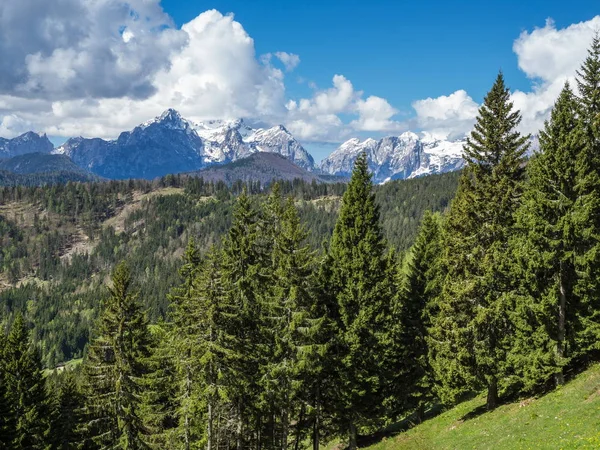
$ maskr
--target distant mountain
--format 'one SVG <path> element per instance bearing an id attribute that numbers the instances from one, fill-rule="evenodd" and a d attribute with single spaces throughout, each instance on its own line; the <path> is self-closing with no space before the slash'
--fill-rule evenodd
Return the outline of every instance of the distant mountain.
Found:
<path id="1" fill-rule="evenodd" d="M 0 138 L 0 158 L 9 158 L 20 155 L 31 153 L 43 153 L 47 154 L 53 151 L 54 147 L 45 134 L 38 134 L 34 132 L 27 132 L 15 138 L 11 139 Z"/>
<path id="2" fill-rule="evenodd" d="M 160 116 L 142 124 L 129 132 L 124 132 L 115 140 L 72 138 L 53 152 L 67 155 L 77 164 L 100 176 L 113 179 L 140 178 L 150 179 L 172 173 L 195 171 L 211 165 L 232 162 L 258 152 L 278 153 L 306 169 L 311 171 L 314 167 L 314 161 L 310 155 L 283 126 L 266 129 L 254 129 L 246 125 L 243 120 L 227 121 L 212 121 L 193 124 L 184 118 L 175 110 L 169 109 Z"/>
<path id="3" fill-rule="evenodd" d="M 29 153 L 17 156 L 9 159 L 0 160 L 0 170 L 8 171 L 19 174 L 28 174 L 48 172 L 68 172 L 77 173 L 83 175 L 87 175 L 94 178 L 98 178 L 74 163 L 70 158 L 65 155 L 58 155 L 39 153 Z"/>
<path id="4" fill-rule="evenodd" d="M 379 140 L 369 139 L 362 141 L 358 139 L 351 139 L 345 142 L 329 156 L 321 162 L 320 169 L 325 173 L 336 175 L 348 176 L 351 172 L 356 159 L 361 152 L 366 152 L 369 166 L 375 182 L 381 183 L 394 179 L 406 179 L 436 173 L 443 173 L 458 170 L 464 166 L 464 161 L 462 157 L 462 148 L 465 141 L 447 141 L 430 138 L 421 138 L 416 134 L 408 131 L 397 137 L 392 136 L 383 138 Z"/>
<path id="5" fill-rule="evenodd" d="M 81 168 L 75 164 L 65 155 L 55 155 L 40 153 L 28 153 L 7 159 L 0 160 L 0 186 L 22 185 L 29 186 L 37 186 L 70 182 L 87 182 L 100 180 L 99 177 Z"/>
<path id="6" fill-rule="evenodd" d="M 308 182 L 316 181 L 319 182 L 326 182 L 345 181 L 342 177 L 323 176 L 306 170 L 296 165 L 284 156 L 274 153 L 262 152 L 252 154 L 245 158 L 226 164 L 212 166 L 189 174 L 190 175 L 201 177 L 207 181 L 211 181 L 215 182 L 222 181 L 229 185 L 239 180 L 246 181 L 260 181 L 263 185 L 269 183 L 274 180 L 288 180 L 301 179 Z"/>

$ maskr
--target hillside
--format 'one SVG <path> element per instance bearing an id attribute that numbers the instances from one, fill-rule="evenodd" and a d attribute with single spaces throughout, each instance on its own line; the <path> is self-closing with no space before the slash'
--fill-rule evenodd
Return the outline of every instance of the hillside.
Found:
<path id="1" fill-rule="evenodd" d="M 41 153 L 28 153 L 5 159 L 0 159 L 0 186 L 41 186 L 59 183 L 65 183 L 70 181 L 77 182 L 86 182 L 99 180 L 99 177 L 81 168 L 74 163 L 66 156 Z"/>
<path id="2" fill-rule="evenodd" d="M 9 321 L 14 313 L 35 304 L 31 311 L 36 341 L 42 349 L 44 364 L 48 367 L 81 355 L 89 335 L 89 327 L 98 311 L 97 303 L 105 294 L 103 283 L 117 261 L 127 259 L 134 268 L 134 280 L 141 288 L 140 296 L 152 321 L 164 317 L 167 306 L 167 293 L 179 280 L 177 270 L 181 264 L 181 254 L 192 235 L 203 253 L 213 242 L 218 242 L 230 226 L 233 206 L 241 189 L 239 183 L 231 187 L 196 177 L 173 176 L 151 182 L 142 180 L 47 186 L 40 189 L 0 188 L 0 290 L 5 307 L 0 312 L 0 323 Z M 390 182 L 374 189 L 381 208 L 383 230 L 391 246 L 404 253 L 414 240 L 424 210 L 442 211 L 447 207 L 456 190 L 458 174 L 450 173 L 411 180 Z M 296 181 L 282 182 L 282 194 L 294 197 L 303 224 L 310 232 L 307 241 L 314 250 L 320 249 L 323 241 L 331 236 L 345 185 Z M 253 202 L 259 202 L 269 191 L 253 191 L 250 185 Z"/>
<path id="3" fill-rule="evenodd" d="M 320 176 L 316 173 L 310 172 L 296 165 L 285 157 L 275 153 L 260 152 L 251 155 L 245 158 L 227 164 L 212 166 L 190 174 L 201 177 L 208 181 L 216 182 L 221 181 L 229 185 L 239 180 L 244 182 L 253 181 L 258 181 L 263 185 L 267 184 L 276 179 L 292 181 L 295 179 L 300 179 L 306 182 L 312 182 L 313 180 L 319 182 L 338 182 L 344 180 L 342 177 Z"/>
<path id="4" fill-rule="evenodd" d="M 398 431 L 410 425 L 408 421 L 388 428 L 388 435 L 375 444 L 367 445 L 369 438 L 363 438 L 363 448 L 374 450 L 447 450 L 456 449 L 499 450 L 534 449 L 538 450 L 571 449 L 600 449 L 600 365 L 596 364 L 559 389 L 538 398 L 530 398 L 503 405 L 489 413 L 484 413 L 485 399 L 483 395 L 478 396 L 436 416 L 404 432 Z M 329 448 L 337 447 L 337 444 L 331 444 Z"/>

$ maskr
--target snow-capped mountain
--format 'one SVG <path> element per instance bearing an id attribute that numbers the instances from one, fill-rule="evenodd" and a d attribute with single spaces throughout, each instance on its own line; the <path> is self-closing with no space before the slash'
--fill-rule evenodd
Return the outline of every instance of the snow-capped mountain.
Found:
<path id="1" fill-rule="evenodd" d="M 144 123 L 129 132 L 122 132 L 118 139 L 110 141 L 98 139 L 72 138 L 54 152 L 72 157 L 74 162 L 98 175 L 108 178 L 152 178 L 168 174 L 194 171 L 207 166 L 235 161 L 257 152 L 268 152 L 280 154 L 300 166 L 308 170 L 314 169 L 314 161 L 308 153 L 282 125 L 268 129 L 255 129 L 245 124 L 243 120 L 221 121 L 212 121 L 193 123 L 185 119 L 175 110 L 169 109 L 160 116 Z"/>
<path id="2" fill-rule="evenodd" d="M 373 139 L 360 140 L 355 138 L 345 142 L 328 157 L 321 162 L 320 169 L 327 174 L 348 176 L 351 172 L 354 163 L 361 151 L 366 153 L 369 167 L 376 183 L 382 183 L 392 179 L 406 179 L 430 174 L 447 172 L 457 170 L 463 167 L 462 150 L 465 141 L 452 141 L 438 140 L 428 136 L 422 138 L 411 132 L 406 132 L 397 137 L 393 136 L 385 137 L 377 141 Z"/>
<path id="3" fill-rule="evenodd" d="M 0 138 L 0 158 L 9 158 L 29 153 L 51 153 L 54 147 L 45 134 L 40 134 L 30 131 L 12 139 L 8 139 Z"/>
<path id="4" fill-rule="evenodd" d="M 306 170 L 314 170 L 314 161 L 312 157 L 292 135 L 285 127 L 281 125 L 266 129 L 261 128 L 255 129 L 245 123 L 242 119 L 228 121 L 211 121 L 196 123 L 194 127 L 199 136 L 203 139 L 205 147 L 203 159 L 206 164 L 227 162 L 246 157 L 256 152 L 278 153 Z"/>

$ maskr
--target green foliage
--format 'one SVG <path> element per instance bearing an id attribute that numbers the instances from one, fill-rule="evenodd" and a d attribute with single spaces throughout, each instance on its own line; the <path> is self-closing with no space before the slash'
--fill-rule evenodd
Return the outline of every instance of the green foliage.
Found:
<path id="1" fill-rule="evenodd" d="M 148 359 L 151 353 L 151 342 L 146 320 L 137 301 L 137 295 L 131 292 L 131 274 L 126 264 L 122 263 L 115 268 L 109 289 L 110 295 L 103 306 L 103 310 L 97 325 L 96 335 L 89 347 L 87 358 L 84 364 L 85 384 L 84 388 L 86 421 L 85 428 L 85 448 L 111 448 L 134 449 L 146 448 L 145 436 L 146 432 L 140 416 L 140 394 L 142 390 L 141 378 L 148 373 Z"/>
<path id="2" fill-rule="evenodd" d="M 15 437 L 12 445 L 17 448 L 43 449 L 48 426 L 48 400 L 43 377 L 41 363 L 37 349 L 32 347 L 27 326 L 23 316 L 19 314 L 11 326 L 4 352 L 4 367 L 7 392 L 7 396 L 15 422 Z"/>
<path id="3" fill-rule="evenodd" d="M 507 254 L 509 237 L 514 223 L 513 215 L 519 203 L 524 171 L 524 154 L 528 147 L 528 136 L 521 136 L 516 129 L 520 121 L 520 113 L 514 110 L 502 74 L 499 74 L 479 111 L 475 128 L 464 149 L 467 165 L 462 174 L 457 195 L 452 204 L 448 216 L 444 241 L 446 277 L 431 332 L 434 344 L 432 365 L 441 383 L 440 393 L 443 399 L 452 401 L 469 389 L 488 388 L 488 408 L 496 407 L 499 387 L 501 391 L 509 387 L 508 376 L 511 370 L 507 355 L 512 343 L 513 330 L 509 319 L 511 308 L 508 293 L 511 289 Z"/>
<path id="4" fill-rule="evenodd" d="M 437 312 L 435 303 L 441 292 L 442 272 L 440 257 L 442 253 L 442 217 L 438 214 L 425 213 L 419 233 L 410 253 L 406 273 L 401 282 L 399 324 L 401 328 L 399 343 L 403 366 L 400 367 L 398 383 L 403 383 L 406 387 L 407 400 L 404 408 L 415 409 L 419 420 L 421 421 L 424 409 L 435 400 L 435 376 L 428 356 L 430 340 L 429 331 Z"/>
<path id="5" fill-rule="evenodd" d="M 566 85 L 554 106 L 551 117 L 540 134 L 541 151 L 532 158 L 528 165 L 528 182 L 524 193 L 522 206 L 517 215 L 517 228 L 512 246 L 515 259 L 519 261 L 515 275 L 520 282 L 517 306 L 513 320 L 517 326 L 517 338 L 514 351 L 521 380 L 527 389 L 547 382 L 554 373 L 558 384 L 563 382 L 562 368 L 568 365 L 576 349 L 577 316 L 579 308 L 579 299 L 574 292 L 577 279 L 575 260 L 580 242 L 576 236 L 577 193 L 578 177 L 575 162 L 579 160 L 584 147 L 584 135 L 579 116 L 579 106 L 570 88 Z"/>
<path id="6" fill-rule="evenodd" d="M 383 336 L 390 322 L 392 306 L 389 295 L 391 281 L 387 276 L 386 246 L 379 220 L 379 211 L 372 188 L 371 176 L 368 171 L 366 155 L 362 154 L 356 161 L 351 180 L 345 193 L 329 250 L 332 264 L 331 279 L 332 292 L 337 302 L 337 324 L 339 339 L 336 344 L 335 357 L 337 391 L 335 401 L 336 414 L 342 419 L 341 428 L 350 434 L 350 449 L 356 448 L 357 427 L 372 422 L 373 417 L 380 417 L 385 383 L 379 356 L 382 350 Z"/>

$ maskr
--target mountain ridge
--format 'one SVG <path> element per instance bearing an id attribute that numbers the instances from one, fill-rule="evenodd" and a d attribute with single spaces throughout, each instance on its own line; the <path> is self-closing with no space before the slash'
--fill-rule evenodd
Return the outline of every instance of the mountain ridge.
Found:
<path id="1" fill-rule="evenodd" d="M 35 152 L 67 155 L 78 166 L 103 178 L 116 179 L 140 178 L 151 179 L 174 173 L 194 172 L 211 166 L 230 163 L 258 153 L 275 153 L 283 156 L 304 170 L 318 174 L 347 177 L 359 153 L 366 152 L 375 183 L 382 183 L 395 179 L 404 179 L 457 170 L 463 167 L 462 148 L 464 141 L 452 141 L 435 139 L 425 134 L 417 134 L 409 131 L 397 136 L 385 136 L 378 140 L 371 138 L 364 139 L 352 138 L 343 143 L 317 165 L 311 155 L 283 124 L 270 127 L 252 126 L 243 119 L 225 120 L 210 120 L 195 122 L 185 119 L 175 109 L 168 109 L 158 116 L 122 133 L 115 139 L 73 137 L 55 149 L 46 136 L 30 132 L 10 140 L 0 139 L 0 158 Z"/>

